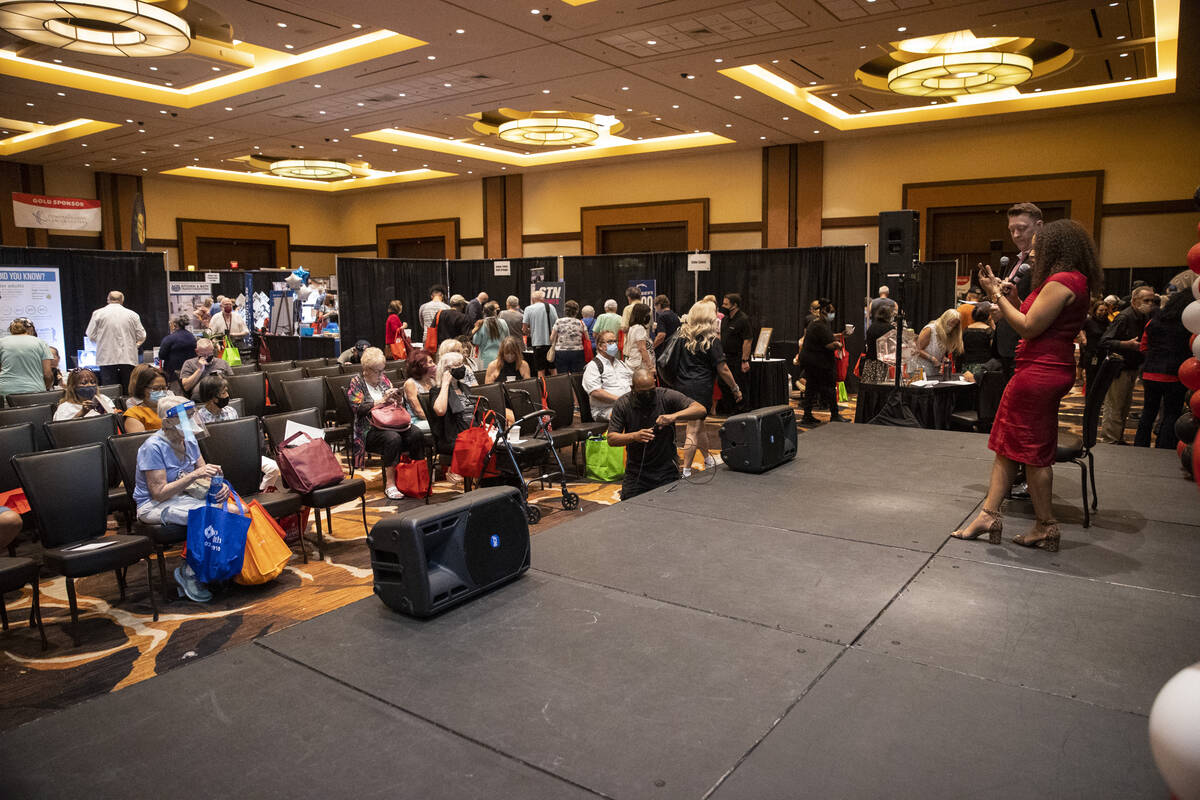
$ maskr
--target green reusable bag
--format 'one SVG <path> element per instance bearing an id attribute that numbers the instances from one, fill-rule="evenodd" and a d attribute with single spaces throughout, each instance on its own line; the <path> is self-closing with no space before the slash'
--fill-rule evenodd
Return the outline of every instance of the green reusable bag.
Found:
<path id="1" fill-rule="evenodd" d="M 242 362 L 239 350 L 227 337 L 225 340 L 225 346 L 221 356 L 222 360 L 231 367 L 237 366 L 241 366 Z"/>
<path id="2" fill-rule="evenodd" d="M 589 480 L 604 482 L 611 482 L 622 478 L 625 471 L 624 465 L 625 451 L 623 447 L 615 447 L 608 444 L 606 437 L 594 437 L 588 439 L 585 443 L 586 473 Z"/>
<path id="3" fill-rule="evenodd" d="M 848 402 L 848 391 L 845 382 L 839 381 L 837 385 L 837 398 L 838 402 Z"/>

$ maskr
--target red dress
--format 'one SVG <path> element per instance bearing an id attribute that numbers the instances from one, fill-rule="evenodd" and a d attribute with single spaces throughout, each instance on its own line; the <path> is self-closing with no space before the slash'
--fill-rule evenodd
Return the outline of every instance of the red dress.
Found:
<path id="1" fill-rule="evenodd" d="M 1060 282 L 1074 294 L 1074 299 L 1042 334 L 1029 340 L 1021 339 L 1016 351 L 1014 375 L 1006 387 L 1000 403 L 989 439 L 989 449 L 1012 460 L 1036 467 L 1050 466 L 1055 462 L 1058 434 L 1058 411 L 1060 402 L 1074 384 L 1076 371 L 1074 340 L 1085 322 L 1090 301 L 1086 276 L 1073 270 L 1051 274 L 1045 282 Z M 1024 300 L 1020 310 L 1026 314 L 1043 287 L 1038 287 Z"/>

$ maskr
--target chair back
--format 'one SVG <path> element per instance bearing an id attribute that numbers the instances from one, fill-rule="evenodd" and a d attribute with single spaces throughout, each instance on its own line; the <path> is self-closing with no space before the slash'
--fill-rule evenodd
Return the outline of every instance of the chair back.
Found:
<path id="1" fill-rule="evenodd" d="M 117 384 L 111 384 L 99 387 L 98 393 L 108 397 L 116 404 L 122 397 L 124 388 Z"/>
<path id="2" fill-rule="evenodd" d="M 11 456 L 21 454 L 35 452 L 36 446 L 33 423 L 25 422 L 0 427 L 0 453 L 5 454 L 0 459 L 0 492 L 5 492 L 19 487 L 19 480 L 10 460 Z"/>
<path id="3" fill-rule="evenodd" d="M 554 411 L 553 425 L 557 428 L 563 428 L 575 423 L 575 404 L 572 386 L 571 375 L 563 374 L 546 377 L 547 403 L 548 407 Z"/>
<path id="4" fill-rule="evenodd" d="M 118 468 L 127 495 L 132 503 L 134 490 L 136 482 L 136 465 L 138 452 L 142 444 L 148 439 L 153 436 L 155 432 L 141 432 L 110 437 L 107 441 L 107 448 Z"/>
<path id="5" fill-rule="evenodd" d="M 984 370 L 977 377 L 979 392 L 977 411 L 978 417 L 978 430 L 985 432 L 994 420 L 1007 382 L 1003 371 L 997 370 Z"/>
<path id="6" fill-rule="evenodd" d="M 17 393 L 7 395 L 7 403 L 10 408 L 14 408 L 52 404 L 56 404 L 64 397 L 64 390 L 56 389 L 57 390 Z"/>
<path id="7" fill-rule="evenodd" d="M 108 479 L 108 458 L 104 444 L 91 444 L 68 448 L 13 456 L 14 466 L 38 526 L 43 547 L 55 548 L 77 541 L 90 539 L 104 535 L 107 527 Z"/>
<path id="8" fill-rule="evenodd" d="M 584 390 L 583 383 L 583 372 L 570 373 L 571 384 L 579 410 L 579 417 L 581 422 L 588 423 L 595 422 L 590 409 L 590 398 Z"/>
<path id="9" fill-rule="evenodd" d="M 341 365 L 343 374 L 349 375 L 352 374 L 361 374 L 363 370 L 361 363 L 345 363 Z"/>
<path id="10" fill-rule="evenodd" d="M 427 392 L 418 393 L 418 400 L 430 426 L 430 433 L 436 442 L 435 447 L 438 452 L 450 452 L 452 448 L 448 450 L 445 432 L 445 418 L 436 414 L 433 408 L 433 397 Z"/>
<path id="11" fill-rule="evenodd" d="M 271 373 L 295 369 L 295 362 L 290 360 L 285 361 L 276 361 L 261 363 L 258 366 L 260 371 L 267 373 Z"/>
<path id="12" fill-rule="evenodd" d="M 298 360 L 294 363 L 295 368 L 301 368 L 305 369 L 312 368 L 322 368 L 327 366 L 329 360 L 323 356 L 319 358 L 313 358 Z"/>
<path id="13" fill-rule="evenodd" d="M 322 378 L 330 376 L 337 376 L 342 374 L 341 365 L 336 363 L 328 366 L 310 367 L 305 368 L 307 377 L 314 378 L 318 377 Z"/>
<path id="14" fill-rule="evenodd" d="M 26 406 L 14 408 L 0 408 L 0 426 L 8 426 L 31 422 L 34 428 L 34 439 L 35 449 L 39 451 L 52 449 L 45 432 L 44 424 L 52 420 L 54 408 L 51 404 L 33 406 Z"/>
<path id="15" fill-rule="evenodd" d="M 230 397 L 229 406 L 234 409 L 238 417 L 246 416 L 245 411 L 245 400 L 240 397 Z"/>
<path id="16" fill-rule="evenodd" d="M 225 479 L 240 496 L 247 497 L 258 493 L 261 479 L 262 436 L 259 419 L 255 417 L 241 417 L 236 419 L 211 423 L 207 425 L 208 436 L 199 440 L 201 451 L 206 462 L 220 466 Z"/>
<path id="17" fill-rule="evenodd" d="M 495 383 L 491 384 L 484 384 L 469 388 L 467 393 L 483 399 L 485 409 L 495 412 L 503 424 L 505 405 L 505 396 L 501 384 Z"/>
<path id="18" fill-rule="evenodd" d="M 505 401 L 508 408 L 512 409 L 515 417 L 519 418 L 541 408 L 541 388 L 536 377 L 517 381 L 511 381 L 501 384 L 505 397 Z M 520 429 L 523 436 L 533 434 L 537 428 L 537 418 L 522 423 Z"/>
<path id="19" fill-rule="evenodd" d="M 486 368 L 482 370 L 475 370 L 473 374 L 475 376 L 477 385 L 484 385 L 486 377 L 487 372 Z"/>
<path id="20" fill-rule="evenodd" d="M 335 376 L 329 376 L 324 378 L 330 404 L 324 407 L 334 409 L 335 415 L 335 420 L 338 425 L 350 425 L 354 423 L 353 412 L 347 394 L 348 387 L 354 376 L 353 373 Z"/>
<path id="21" fill-rule="evenodd" d="M 286 423 L 291 420 L 306 426 L 317 428 L 322 427 L 320 417 L 316 408 L 308 408 L 263 416 L 262 421 L 273 451 L 278 450 L 285 439 Z"/>
<path id="22" fill-rule="evenodd" d="M 234 375 L 243 375 L 261 372 L 258 363 L 250 363 L 231 367 L 232 373 Z"/>
<path id="23" fill-rule="evenodd" d="M 48 439 L 53 448 L 65 448 L 88 444 L 105 444 L 109 437 L 119 435 L 121 431 L 117 414 L 103 414 L 83 418 L 46 422 L 44 428 Z M 120 481 L 120 472 L 111 454 L 108 454 L 108 465 L 109 487 L 116 487 Z"/>
<path id="24" fill-rule="evenodd" d="M 305 371 L 302 367 L 288 370 L 282 370 L 266 373 L 268 398 L 273 406 L 283 406 L 283 395 L 280 387 L 283 382 L 305 378 Z"/>
<path id="25" fill-rule="evenodd" d="M 1102 405 L 1110 386 L 1123 367 L 1124 359 L 1116 354 L 1111 354 L 1100 365 L 1091 384 L 1086 387 L 1086 397 L 1081 429 L 1084 451 L 1089 451 L 1096 443 Z"/>
<path id="26" fill-rule="evenodd" d="M 406 379 L 406 367 L 404 362 L 392 362 L 397 364 L 397 366 L 389 367 L 384 370 L 384 374 L 394 386 L 398 387 L 402 385 Z"/>
<path id="27" fill-rule="evenodd" d="M 286 381 L 281 385 L 283 405 L 287 410 L 296 410 L 308 408 L 316 408 L 320 414 L 320 418 L 324 421 L 327 404 L 327 397 L 324 379 L 319 377 L 312 377 Z"/>
<path id="28" fill-rule="evenodd" d="M 265 413 L 266 405 L 266 391 L 263 373 L 253 373 L 244 375 L 233 375 L 226 378 L 229 389 L 230 396 L 242 398 L 244 402 L 246 415 L 261 416 Z"/>

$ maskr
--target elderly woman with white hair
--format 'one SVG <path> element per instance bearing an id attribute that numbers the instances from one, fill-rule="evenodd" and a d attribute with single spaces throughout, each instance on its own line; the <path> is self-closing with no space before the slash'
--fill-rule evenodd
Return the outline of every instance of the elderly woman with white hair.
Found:
<path id="1" fill-rule="evenodd" d="M 456 353 L 462 356 L 466 371 L 463 381 L 466 386 L 477 386 L 478 382 L 474 372 L 477 367 L 477 363 L 470 355 L 466 346 L 458 339 L 448 339 L 439 345 L 436 356 L 436 361 L 440 363 L 441 359 L 448 353 Z"/>
<path id="2" fill-rule="evenodd" d="M 222 474 L 219 466 L 206 463 L 199 450 L 197 437 L 205 435 L 204 425 L 195 414 L 196 408 L 192 402 L 180 396 L 169 394 L 157 400 L 156 412 L 163 426 L 141 444 L 137 455 L 135 484 L 133 495 L 138 520 L 148 524 L 187 525 L 189 511 L 205 506 L 212 479 Z M 174 572 L 178 584 L 186 596 L 197 602 L 206 602 L 212 598 L 210 590 L 197 580 L 190 566 L 185 563 Z M 229 493 L 229 485 L 223 485 L 215 498 L 222 503 Z"/>
<path id="3" fill-rule="evenodd" d="M 604 304 L 604 313 L 595 318 L 592 328 L 593 337 L 594 337 L 605 331 L 610 331 L 616 334 L 620 331 L 623 325 L 623 320 L 621 315 L 618 311 L 618 305 L 616 299 L 607 299 Z"/>
<path id="4" fill-rule="evenodd" d="M 422 456 L 423 437 L 417 428 L 411 424 L 403 430 L 392 427 L 379 427 L 373 420 L 371 411 L 384 406 L 404 406 L 403 388 L 394 387 L 384 373 L 386 360 L 381 349 L 372 347 L 365 350 L 361 356 L 362 373 L 354 375 L 347 388 L 347 397 L 354 415 L 353 438 L 353 459 L 356 467 L 361 467 L 368 451 L 380 453 L 382 459 L 385 495 L 390 499 L 401 499 L 404 495 L 395 487 L 395 468 L 404 453 L 415 460 Z"/>

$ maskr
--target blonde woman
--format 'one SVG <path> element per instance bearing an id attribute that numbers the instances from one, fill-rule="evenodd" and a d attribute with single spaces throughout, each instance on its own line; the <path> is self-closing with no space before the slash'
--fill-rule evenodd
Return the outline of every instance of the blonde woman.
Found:
<path id="1" fill-rule="evenodd" d="M 436 361 L 440 364 L 444 356 L 449 353 L 456 353 L 462 356 L 462 362 L 466 369 L 466 375 L 462 382 L 469 387 L 479 385 L 475 375 L 476 363 L 470 356 L 464 343 L 457 338 L 442 341 L 437 350 Z"/>
<path id="2" fill-rule="evenodd" d="M 925 326 L 917 338 L 916 351 L 910 365 L 911 374 L 923 368 L 927 377 L 935 377 L 940 373 L 944 361 L 952 355 L 962 355 L 963 349 L 961 323 L 961 316 L 957 310 L 949 309 L 938 318 Z"/>
<path id="3" fill-rule="evenodd" d="M 718 376 L 732 391 L 736 402 L 741 402 L 742 394 L 726 361 L 719 337 L 715 304 L 702 300 L 692 306 L 676 334 L 679 340 L 673 357 L 674 375 L 671 387 L 705 407 L 711 403 L 715 381 Z M 706 468 L 716 465 L 715 459 L 709 452 L 709 438 L 703 419 L 687 420 L 685 444 L 683 459 L 683 476 L 690 477 L 692 461 L 698 448 L 701 453 Z M 669 341 L 664 347 L 664 352 L 671 346 Z"/>

